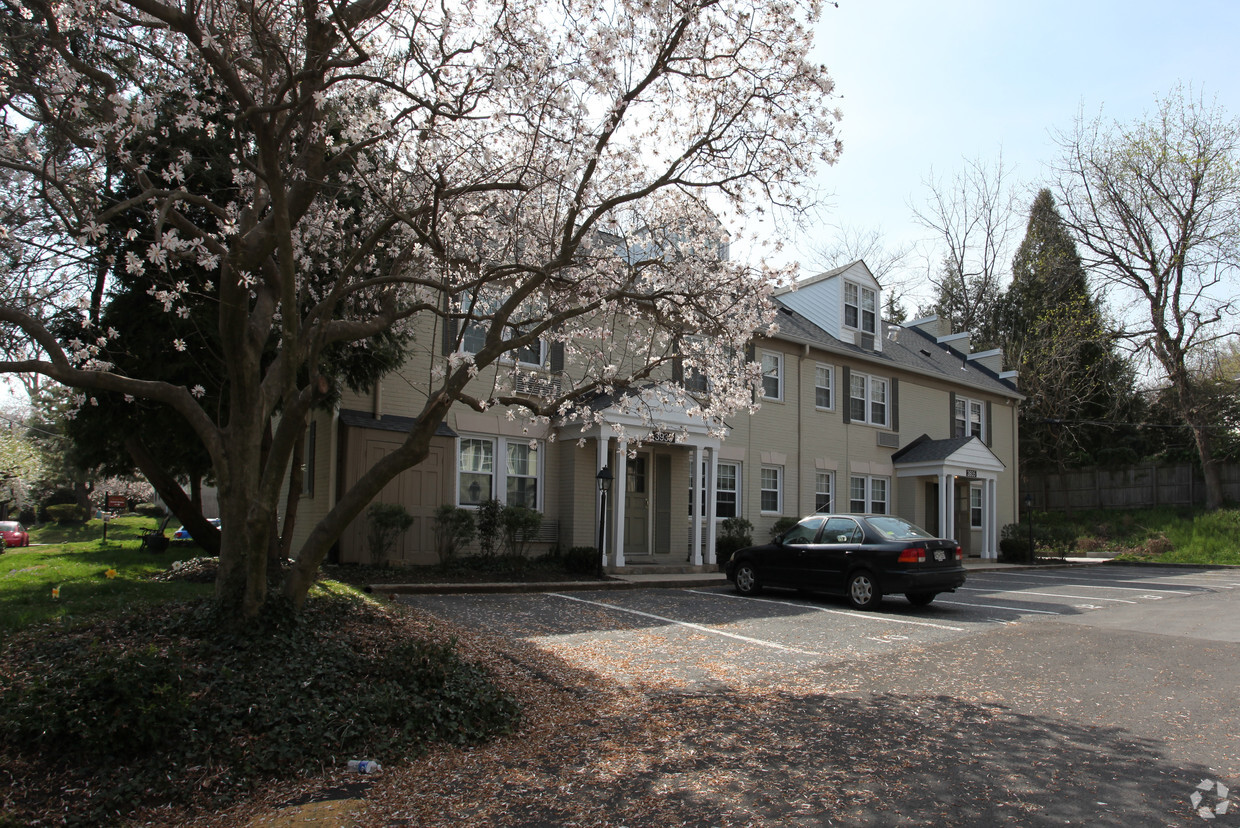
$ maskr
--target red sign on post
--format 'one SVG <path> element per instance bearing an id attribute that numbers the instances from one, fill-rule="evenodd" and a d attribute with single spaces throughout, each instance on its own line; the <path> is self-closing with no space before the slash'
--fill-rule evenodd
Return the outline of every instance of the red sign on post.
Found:
<path id="1" fill-rule="evenodd" d="M 108 494 L 105 498 L 107 511 L 118 511 L 127 508 L 127 499 L 122 495 L 114 495 Z"/>

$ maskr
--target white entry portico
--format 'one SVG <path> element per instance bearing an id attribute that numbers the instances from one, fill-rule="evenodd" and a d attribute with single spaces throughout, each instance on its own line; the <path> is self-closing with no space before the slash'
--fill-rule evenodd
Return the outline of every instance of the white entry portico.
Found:
<path id="1" fill-rule="evenodd" d="M 625 566 L 626 531 L 641 531 L 628 520 L 626 494 L 632 490 L 630 460 L 637 458 L 639 449 L 671 449 L 688 453 L 688 478 L 652 475 L 653 485 L 689 488 L 689 514 L 682 514 L 689 527 L 689 562 L 694 565 L 713 564 L 715 560 L 715 509 L 718 454 L 721 443 L 719 426 L 714 428 L 702 417 L 691 415 L 686 407 L 675 402 L 675 396 L 660 386 L 652 386 L 618 402 L 601 400 L 596 423 L 586 427 L 573 427 L 566 438 L 594 440 L 596 447 L 596 471 L 609 467 L 613 477 L 612 492 L 607 498 L 607 515 L 602 515 L 603 501 L 602 492 L 595 492 L 595 523 L 604 525 L 602 551 L 603 563 L 618 567 Z M 706 520 L 691 520 L 689 515 L 703 514 L 703 504 Z M 697 503 L 705 492 L 705 504 Z M 648 514 L 646 521 L 655 520 Z"/>
<path id="2" fill-rule="evenodd" d="M 937 492 L 937 503 L 925 502 L 926 523 L 937 526 L 939 536 L 961 539 L 964 534 L 976 531 L 972 525 L 957 526 L 958 494 L 972 495 L 972 490 L 981 489 L 980 558 L 991 559 L 998 557 L 998 479 L 1006 467 L 977 436 L 970 436 L 933 440 L 924 435 L 893 455 L 892 459 L 897 478 L 924 478 L 935 484 L 930 490 Z"/>

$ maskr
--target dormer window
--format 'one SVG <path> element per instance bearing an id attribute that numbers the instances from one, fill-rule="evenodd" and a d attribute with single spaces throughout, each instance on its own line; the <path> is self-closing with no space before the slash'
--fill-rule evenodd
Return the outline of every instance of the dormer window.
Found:
<path id="1" fill-rule="evenodd" d="M 872 335 L 876 333 L 877 309 L 877 295 L 876 291 L 853 282 L 844 282 L 844 321 L 846 327 L 853 328 Z"/>

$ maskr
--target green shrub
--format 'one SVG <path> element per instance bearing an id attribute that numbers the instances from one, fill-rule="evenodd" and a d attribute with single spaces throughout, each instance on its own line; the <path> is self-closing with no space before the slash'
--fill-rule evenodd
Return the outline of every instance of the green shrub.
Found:
<path id="1" fill-rule="evenodd" d="M 493 498 L 480 503 L 477 508 L 476 519 L 479 546 L 481 557 L 488 558 L 495 555 L 501 538 L 503 504 Z"/>
<path id="2" fill-rule="evenodd" d="M 49 521 L 54 521 L 61 524 L 83 523 L 89 519 L 89 511 L 75 503 L 61 503 L 47 506 L 45 510 Z"/>
<path id="3" fill-rule="evenodd" d="M 473 540 L 476 530 L 473 513 L 468 510 L 448 504 L 443 504 L 435 511 L 434 522 L 434 532 L 439 560 L 442 566 L 447 567 L 455 560 L 460 548 L 467 545 Z"/>
<path id="4" fill-rule="evenodd" d="M 744 517 L 731 517 L 722 521 L 720 533 L 716 540 L 715 548 L 717 565 L 721 571 L 735 552 L 740 549 L 753 545 L 752 535 L 753 527 L 752 523 Z"/>
<path id="5" fill-rule="evenodd" d="M 1027 539 L 1021 539 L 1008 537 L 999 539 L 999 561 L 1006 563 L 1026 563 L 1030 561 L 1029 547 Z"/>
<path id="6" fill-rule="evenodd" d="M 777 519 L 770 529 L 770 536 L 772 540 L 781 536 L 797 525 L 799 519 L 794 517 L 784 516 Z"/>
<path id="7" fill-rule="evenodd" d="M 539 512 L 524 506 L 504 506 L 500 514 L 500 523 L 506 554 L 524 558 L 531 539 L 536 536 L 541 526 L 542 516 Z"/>
<path id="8" fill-rule="evenodd" d="M 567 572 L 577 574 L 597 574 L 600 560 L 598 550 L 592 546 L 577 546 L 571 548 L 563 559 L 563 567 Z"/>
<path id="9" fill-rule="evenodd" d="M 373 563 L 379 563 L 387 558 L 398 537 L 413 524 L 414 518 L 401 504 L 373 503 L 367 508 L 369 549 Z"/>

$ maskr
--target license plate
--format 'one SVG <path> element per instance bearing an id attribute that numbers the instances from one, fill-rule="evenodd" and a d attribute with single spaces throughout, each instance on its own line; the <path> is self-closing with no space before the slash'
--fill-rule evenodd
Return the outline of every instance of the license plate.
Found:
<path id="1" fill-rule="evenodd" d="M 937 549 L 934 553 L 934 557 L 936 562 L 942 562 L 946 560 L 946 554 L 945 550 Z"/>

